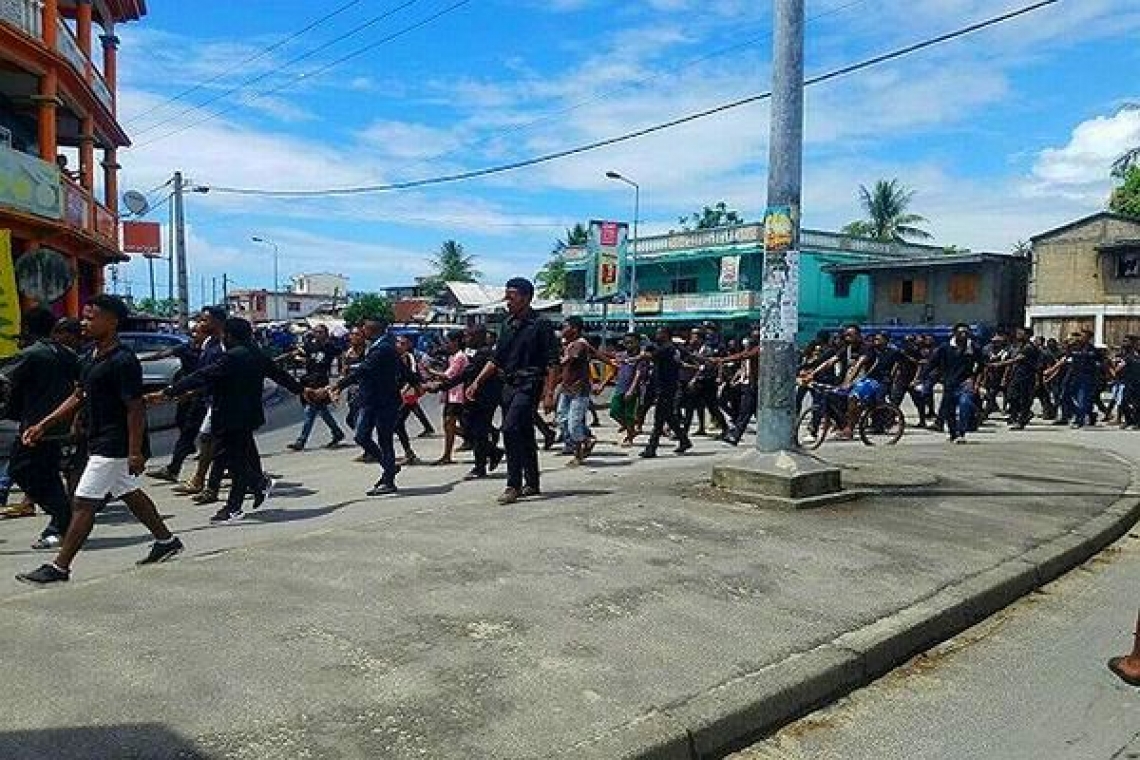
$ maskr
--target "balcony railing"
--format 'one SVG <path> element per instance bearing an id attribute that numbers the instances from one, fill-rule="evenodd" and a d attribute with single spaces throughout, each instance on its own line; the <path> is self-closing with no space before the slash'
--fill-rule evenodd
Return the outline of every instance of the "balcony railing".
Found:
<path id="1" fill-rule="evenodd" d="M 66 22 L 62 18 L 57 21 L 57 35 L 59 51 L 71 65 L 90 85 L 97 98 L 109 111 L 113 111 L 113 97 L 102 75 L 96 67 L 93 60 L 84 54 L 74 33 Z"/>
<path id="2" fill-rule="evenodd" d="M 71 227 L 91 235 L 107 246 L 117 248 L 118 240 L 117 229 L 118 225 L 116 216 L 106 207 L 94 200 L 93 196 L 70 178 L 62 178 L 63 198 L 63 219 Z"/>
<path id="3" fill-rule="evenodd" d="M 27 34 L 38 39 L 42 37 L 43 0 L 0 0 L 0 21 L 7 22 L 18 28 Z"/>
<path id="4" fill-rule="evenodd" d="M 41 160 L 35 156 L 0 146 L 0 206 L 23 213 L 54 220 L 93 237 L 101 244 L 118 249 L 118 220 L 111 210 L 99 203 L 78 183 L 62 174 L 54 163 Z"/>
<path id="5" fill-rule="evenodd" d="M 727 314 L 753 310 L 759 308 L 760 294 L 751 290 L 674 295 L 656 295 L 646 294 L 638 297 L 635 314 L 642 316 L 695 313 L 710 314 L 723 313 Z M 563 304 L 563 314 L 587 317 L 602 317 L 605 310 L 604 304 L 575 300 L 565 300 Z M 609 318 L 624 319 L 629 316 L 629 303 L 614 303 L 608 309 Z"/>

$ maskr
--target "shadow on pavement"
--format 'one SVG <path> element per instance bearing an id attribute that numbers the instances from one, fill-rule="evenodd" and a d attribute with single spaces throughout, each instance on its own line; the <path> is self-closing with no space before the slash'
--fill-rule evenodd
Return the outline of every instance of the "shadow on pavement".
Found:
<path id="1" fill-rule="evenodd" d="M 179 735 L 164 725 L 143 723 L 101 727 L 80 727 L 23 731 L 0 732 L 0 756 L 8 760 L 89 760 L 93 758 L 138 758 L 148 760 L 216 760 L 219 756 L 205 751 L 189 740 Z"/>
<path id="2" fill-rule="evenodd" d="M 285 523 L 318 518 L 350 506 L 367 502 L 364 498 L 344 501 L 321 507 L 296 509 L 292 508 L 263 508 L 256 511 L 245 511 L 245 521 L 250 522 L 275 523 Z"/>

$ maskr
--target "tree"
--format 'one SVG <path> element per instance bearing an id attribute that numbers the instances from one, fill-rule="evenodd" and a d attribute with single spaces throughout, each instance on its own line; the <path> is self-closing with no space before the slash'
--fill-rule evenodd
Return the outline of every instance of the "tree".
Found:
<path id="1" fill-rule="evenodd" d="M 1114 161 L 1110 175 L 1117 179 L 1126 180 L 1131 169 L 1140 168 L 1140 146 L 1137 146 L 1127 151 Z M 1127 104 L 1121 108 L 1118 114 L 1127 111 L 1140 111 L 1140 103 Z"/>
<path id="2" fill-rule="evenodd" d="M 548 299 L 563 299 L 566 295 L 567 284 L 566 249 L 572 246 L 584 246 L 588 241 L 588 230 L 585 225 L 578 223 L 571 228 L 567 228 L 565 237 L 556 240 L 552 249 L 550 258 L 544 267 L 537 272 L 536 277 L 539 296 Z"/>
<path id="3" fill-rule="evenodd" d="M 1023 240 L 1019 240 L 1011 247 L 1011 254 L 1014 256 L 1024 258 L 1030 258 L 1032 254 L 1032 245 L 1029 241 Z"/>
<path id="4" fill-rule="evenodd" d="M 682 231 L 689 231 L 714 228 L 718 227 L 743 224 L 745 219 L 735 210 L 730 210 L 723 200 L 711 206 L 705 205 L 702 210 L 687 216 L 680 217 L 679 221 Z"/>
<path id="5" fill-rule="evenodd" d="M 438 252 L 428 260 L 435 272 L 421 280 L 421 286 L 425 293 L 432 296 L 439 295 L 444 289 L 447 282 L 476 282 L 482 273 L 475 268 L 475 256 L 466 253 L 463 245 L 453 240 L 447 240 L 442 243 Z"/>
<path id="6" fill-rule="evenodd" d="M 908 212 L 915 191 L 904 186 L 896 179 L 877 181 L 872 189 L 860 184 L 859 193 L 860 203 L 867 215 L 866 219 L 853 222 L 843 228 L 843 234 L 870 238 L 885 242 L 905 243 L 910 238 L 925 240 L 933 236 L 915 225 L 929 223 L 924 217 Z"/>
<path id="7" fill-rule="evenodd" d="M 394 315 L 392 302 L 387 298 L 378 294 L 362 294 L 355 297 L 352 301 L 342 312 L 342 317 L 348 325 L 358 324 L 366 318 L 379 318 L 391 321 Z"/>
<path id="8" fill-rule="evenodd" d="M 1113 190 L 1109 203 L 1109 209 L 1115 213 L 1121 214 L 1135 219 L 1140 220 L 1140 164 L 1130 167 L 1124 174 L 1122 184 Z"/>
<path id="9" fill-rule="evenodd" d="M 163 317 L 173 317 L 177 312 L 177 305 L 176 301 L 168 298 L 154 299 L 148 297 L 140 299 L 135 305 L 135 308 L 138 312 L 149 315 Z"/>

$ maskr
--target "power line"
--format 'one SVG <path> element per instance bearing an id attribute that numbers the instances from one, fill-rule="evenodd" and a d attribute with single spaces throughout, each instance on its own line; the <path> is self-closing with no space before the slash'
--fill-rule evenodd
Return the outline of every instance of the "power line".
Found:
<path id="1" fill-rule="evenodd" d="M 269 197 L 317 197 L 355 195 L 410 189 L 457 182 L 503 173 L 546 163 L 636 139 L 771 98 L 770 91 L 737 100 L 642 129 L 575 147 L 515 162 L 471 171 L 387 184 L 331 189 L 286 191 L 225 187 L 209 187 L 209 191 L 227 194 Z M 805 86 L 813 86 L 891 61 L 989 28 L 1061 2 L 1061 0 L 1042 0 L 1035 3 L 947 33 L 806 79 Z"/>
<path id="2" fill-rule="evenodd" d="M 199 103 L 184 109 L 137 132 L 136 136 L 146 134 L 175 121 L 181 117 L 203 108 L 268 78 L 293 65 L 309 58 L 358 34 L 420 1 L 421 0 L 403 0 L 405 1 L 376 16 L 371 18 L 336 37 L 287 61 L 279 67 L 252 77 L 237 85 Z M 165 135 L 145 144 L 163 139 L 171 135 Z"/>
<path id="3" fill-rule="evenodd" d="M 266 47 L 213 76 L 178 93 L 134 116 L 129 119 L 128 123 L 136 123 L 151 114 L 177 102 L 251 63 L 255 62 L 331 20 L 353 7 L 360 4 L 361 0 L 351 0 L 312 22 L 301 29 Z"/>

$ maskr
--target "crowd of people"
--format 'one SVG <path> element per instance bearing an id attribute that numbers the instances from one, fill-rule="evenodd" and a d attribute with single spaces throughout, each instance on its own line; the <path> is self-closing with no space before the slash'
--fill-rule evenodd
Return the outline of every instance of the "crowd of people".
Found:
<path id="1" fill-rule="evenodd" d="M 37 309 L 24 317 L 27 346 L 0 371 L 7 393 L 6 416 L 20 423 L 7 474 L 51 518 L 33 548 L 58 551 L 53 560 L 17 578 L 40 586 L 63 582 L 107 499 L 121 499 L 155 539 L 142 564 L 167 561 L 183 550 L 140 485 L 143 472 L 201 505 L 218 505 L 211 523 L 235 523 L 269 499 L 275 480 L 263 470 L 255 433 L 265 424 L 265 381 L 299 397 L 305 408 L 296 438 L 287 449 L 304 452 L 319 419 L 328 430 L 328 448 L 342 448 L 350 438 L 360 451 L 357 461 L 377 466 L 380 474 L 367 495 L 394 496 L 401 468 L 424 463 L 413 449 L 408 423 L 415 415 L 427 437 L 436 429 L 420 402 L 427 393 L 440 396 L 443 451 L 434 466 L 456 465 L 456 451 L 469 450 L 474 463 L 464 479 L 485 479 L 505 463 L 507 483 L 497 502 L 506 505 L 542 494 L 538 447 L 559 449 L 573 468 L 589 461 L 597 444 L 598 401 L 605 391 L 620 447 L 633 447 L 644 436 L 640 458 L 655 458 L 668 438 L 679 456 L 692 449 L 691 436 L 715 436 L 728 445 L 739 445 L 756 411 L 761 341 L 757 329 L 738 342 L 707 323 L 678 335 L 660 326 L 648 341 L 633 333 L 610 342 L 588 334 L 581 318 L 567 317 L 559 327 L 533 310 L 534 284 L 517 277 L 505 285 L 506 320 L 495 335 L 480 325 L 449 333 L 437 352 L 423 352 L 408 335 L 399 335 L 377 314 L 351 326 L 343 344 L 319 324 L 294 348 L 272 358 L 258 343 L 251 324 L 211 305 L 200 311 L 188 344 L 144 359 L 178 358 L 182 370 L 168 387 L 144 394 L 141 361 L 116 337 L 128 307 L 115 296 L 97 295 L 85 306 L 82 325 Z M 947 432 L 951 441 L 961 442 L 989 416 L 1004 415 L 1011 430 L 1023 430 L 1035 417 L 1075 427 L 1111 422 L 1140 431 L 1140 339 L 1131 336 L 1115 352 L 1094 347 L 1089 333 L 1074 333 L 1064 343 L 1035 337 L 1025 327 L 979 342 L 963 324 L 942 344 L 929 335 L 911 335 L 896 344 L 885 333 L 868 336 L 853 324 L 834 334 L 821 332 L 801 353 L 799 406 L 833 403 L 846 423 L 836 435 L 851 437 L 851 422 L 865 403 L 910 403 L 918 425 Z M 169 461 L 147 471 L 146 407 L 175 403 L 178 435 Z M 184 469 L 196 453 L 195 467 L 184 480 Z"/>

